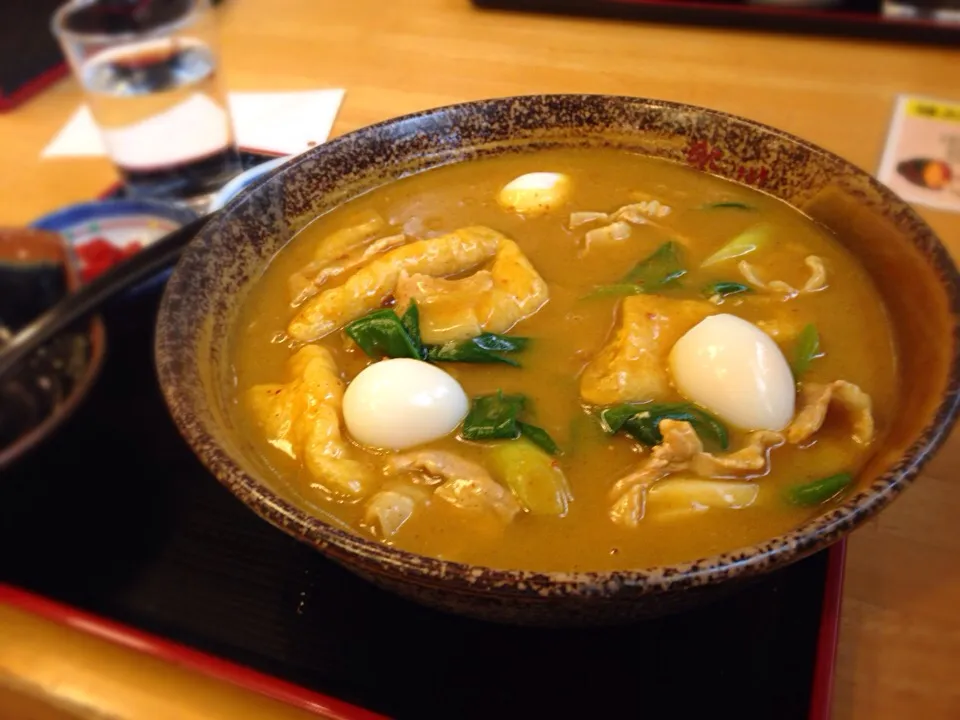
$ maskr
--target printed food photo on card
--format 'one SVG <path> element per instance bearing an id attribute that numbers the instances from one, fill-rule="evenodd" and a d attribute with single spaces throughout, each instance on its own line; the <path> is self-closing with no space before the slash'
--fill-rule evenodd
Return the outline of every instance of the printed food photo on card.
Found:
<path id="1" fill-rule="evenodd" d="M 956 102 L 909 96 L 900 96 L 897 101 L 878 175 L 878 179 L 909 202 L 944 210 L 960 212 L 960 101 Z"/>

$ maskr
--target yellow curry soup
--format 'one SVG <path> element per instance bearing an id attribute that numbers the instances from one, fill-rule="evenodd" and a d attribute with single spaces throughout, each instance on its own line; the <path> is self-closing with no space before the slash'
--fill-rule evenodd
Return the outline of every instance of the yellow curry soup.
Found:
<path id="1" fill-rule="evenodd" d="M 643 567 L 686 560 L 751 544 L 794 528 L 848 492 L 897 408 L 896 353 L 884 306 L 866 273 L 836 239 L 796 210 L 762 193 L 674 164 L 617 151 L 568 150 L 501 157 L 436 169 L 389 184 L 317 219 L 276 256 L 246 297 L 230 348 L 234 371 L 233 413 L 277 483 L 305 505 L 359 532 L 425 555 L 495 567 L 569 571 Z M 378 363 L 380 400 L 428 384 L 448 403 L 424 422 L 407 417 L 363 417 L 360 384 Z M 429 435 L 435 423 L 444 435 L 398 450 L 357 438 Z M 709 349 L 726 345 L 725 375 L 709 365 Z M 385 349 L 402 356 L 412 341 L 419 360 L 383 360 Z M 473 439 L 495 427 L 521 436 Z M 418 314 L 419 330 L 409 328 L 410 307 Z"/>

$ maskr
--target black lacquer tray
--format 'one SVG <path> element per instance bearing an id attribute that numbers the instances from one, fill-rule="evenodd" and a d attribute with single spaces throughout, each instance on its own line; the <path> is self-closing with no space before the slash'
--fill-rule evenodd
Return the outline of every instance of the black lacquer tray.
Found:
<path id="1" fill-rule="evenodd" d="M 86 403 L 55 437 L 0 477 L 0 583 L 58 602 L 380 713 L 404 718 L 555 717 L 630 717 L 670 711 L 672 718 L 729 712 L 740 719 L 822 717 L 829 699 L 842 571 L 842 546 L 770 575 L 741 593 L 695 611 L 625 627 L 596 630 L 548 630 L 498 626 L 441 614 L 412 604 L 367 584 L 257 518 L 210 476 L 180 438 L 161 399 L 152 359 L 153 326 L 162 287 L 123 297 L 106 310 L 108 358 L 100 378 Z"/>

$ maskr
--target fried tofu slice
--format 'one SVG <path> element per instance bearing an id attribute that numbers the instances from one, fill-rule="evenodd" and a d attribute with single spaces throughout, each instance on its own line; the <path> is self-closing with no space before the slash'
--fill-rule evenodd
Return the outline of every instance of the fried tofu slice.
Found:
<path id="1" fill-rule="evenodd" d="M 302 342 L 311 342 L 380 307 L 384 300 L 395 295 L 402 277 L 423 276 L 441 279 L 463 274 L 491 261 L 489 272 L 492 285 L 480 294 L 466 294 L 459 302 L 467 307 L 466 320 L 447 327 L 442 319 L 433 322 L 429 306 L 435 297 L 451 290 L 450 284 L 467 280 L 451 280 L 441 288 L 425 283 L 404 283 L 403 296 L 395 308 L 402 313 L 412 299 L 425 305 L 420 317 L 424 342 L 434 343 L 474 336 L 478 325 L 481 331 L 503 333 L 524 318 L 537 311 L 549 298 L 548 287 L 513 240 L 489 228 L 473 225 L 439 237 L 417 241 L 389 251 L 358 270 L 341 286 L 327 290 L 307 300 L 288 326 L 289 337 Z M 449 316 L 452 301 L 446 304 Z"/>
<path id="2" fill-rule="evenodd" d="M 368 263 L 377 256 L 406 243 L 409 239 L 406 235 L 398 234 L 374 240 L 333 261 L 315 261 L 290 276 L 288 283 L 291 305 L 297 307 L 318 292 L 328 281 Z"/>
<path id="3" fill-rule="evenodd" d="M 483 332 L 503 333 L 524 318 L 533 314 L 547 301 L 549 294 L 546 284 L 514 241 L 504 238 L 499 244 L 490 267 L 459 279 L 434 278 L 420 273 L 410 276 L 402 273 L 395 291 L 396 311 L 401 314 L 416 300 L 420 314 L 420 330 L 423 341 L 431 345 L 471 338 Z"/>
<path id="4" fill-rule="evenodd" d="M 364 496 L 372 489 L 374 477 L 366 465 L 350 457 L 350 450 L 341 433 L 342 405 L 344 386 L 332 356 L 326 348 L 310 345 L 302 348 L 290 358 L 287 364 L 288 381 L 283 384 L 258 385 L 249 390 L 247 397 L 254 414 L 269 443 L 292 458 L 300 460 L 314 479 L 314 485 L 334 497 L 352 499 Z"/>
<path id="5" fill-rule="evenodd" d="M 466 339 L 483 333 L 479 304 L 481 297 L 492 290 L 494 286 L 492 273 L 487 270 L 481 270 L 465 278 L 453 280 L 432 277 L 428 275 L 402 273 L 396 287 L 396 311 L 401 314 L 415 301 L 420 314 L 420 337 L 429 344 L 439 344 L 452 340 Z"/>
<path id="6" fill-rule="evenodd" d="M 675 299 L 652 295 L 634 295 L 624 299 L 621 304 L 619 325 L 611 338 L 584 370 L 580 379 L 580 395 L 586 402 L 597 405 L 650 401 L 669 394 L 668 355 L 672 347 L 681 336 L 706 317 L 720 312 L 717 307 L 705 300 Z"/>

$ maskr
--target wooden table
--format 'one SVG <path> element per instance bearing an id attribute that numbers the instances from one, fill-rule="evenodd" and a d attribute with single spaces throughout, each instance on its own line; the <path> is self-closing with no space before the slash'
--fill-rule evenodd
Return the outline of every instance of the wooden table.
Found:
<path id="1" fill-rule="evenodd" d="M 960 100 L 960 51 L 860 42 L 478 11 L 465 0 L 228 0 L 222 8 L 225 74 L 231 90 L 270 90 L 345 87 L 348 92 L 334 132 L 339 134 L 385 118 L 433 106 L 479 98 L 537 92 L 591 92 L 638 95 L 699 104 L 747 116 L 810 139 L 870 171 L 876 170 L 896 92 L 910 92 Z M 913 489 L 851 538 L 835 700 L 836 719 L 959 718 L 960 714 L 960 488 L 952 473 L 960 461 L 960 434 L 955 434 Z M 65 203 L 89 198 L 115 178 L 106 160 L 39 160 L 39 152 L 81 100 L 76 84 L 65 80 L 10 115 L 0 116 L 0 224 L 22 223 Z M 948 246 L 960 259 L 960 216 L 920 209 Z"/>

